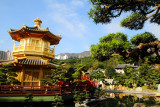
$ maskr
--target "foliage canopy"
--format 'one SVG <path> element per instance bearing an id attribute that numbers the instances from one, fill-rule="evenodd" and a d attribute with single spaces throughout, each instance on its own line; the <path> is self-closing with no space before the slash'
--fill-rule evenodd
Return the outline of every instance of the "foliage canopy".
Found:
<path id="1" fill-rule="evenodd" d="M 131 44 L 127 41 L 127 36 L 125 34 L 121 33 L 110 33 L 112 34 L 108 34 L 107 36 L 100 38 L 99 43 L 100 44 L 95 45 L 91 45 L 91 48 L 90 49 L 93 57 L 99 60 L 103 60 L 102 61 L 107 59 L 111 57 L 111 55 L 113 55 L 115 53 L 119 54 L 123 56 L 125 59 L 126 54 L 125 50 L 129 49 L 131 48 Z"/>
<path id="2" fill-rule="evenodd" d="M 20 82 L 16 79 L 14 78 L 18 76 L 17 75 L 14 71 L 14 67 L 10 64 L 5 64 L 4 66 L 3 64 L 1 68 L 0 66 L 0 85 L 5 85 L 16 84 L 20 84 Z"/>
<path id="3" fill-rule="evenodd" d="M 90 0 L 90 1 L 93 5 L 91 9 L 90 8 L 89 17 L 91 17 L 94 21 L 96 23 L 110 23 L 113 18 L 116 18 L 120 16 L 124 13 L 131 14 L 126 18 L 124 18 L 121 22 L 121 26 L 126 27 L 130 29 L 136 29 L 134 30 L 142 29 L 144 25 L 145 22 L 150 19 L 151 24 L 152 23 L 155 23 L 160 24 L 160 10 L 159 12 L 160 6 L 160 1 L 158 0 Z"/>
<path id="4" fill-rule="evenodd" d="M 108 59 L 113 56 L 118 55 L 122 56 L 124 60 L 131 60 L 136 61 L 143 60 L 146 58 L 144 57 L 152 56 L 155 52 L 156 57 L 155 58 L 159 60 L 160 60 L 159 54 L 158 51 L 160 48 L 160 43 L 156 37 L 152 34 L 148 32 L 145 32 L 145 33 L 134 35 L 129 42 L 127 39 L 127 35 L 126 35 L 122 33 L 113 33 L 109 34 L 106 36 L 99 39 L 99 43 L 96 45 L 91 45 L 90 51 L 91 49 L 92 57 L 93 57 L 99 60 L 103 61 Z"/>
<path id="5" fill-rule="evenodd" d="M 114 77 L 116 78 L 114 78 L 118 85 L 119 84 L 124 85 L 132 88 L 132 87 L 136 86 L 134 87 L 139 87 L 144 86 L 144 84 L 148 85 L 148 88 L 153 89 L 154 89 L 157 83 L 158 85 L 160 81 L 159 77 L 160 78 L 159 70 L 155 70 L 154 71 L 153 66 L 146 64 L 142 64 L 142 66 L 141 66 L 137 69 L 133 69 L 132 67 L 128 66 L 124 68 L 124 72 L 126 73 L 122 74 L 119 74 Z"/>
<path id="6" fill-rule="evenodd" d="M 154 35 L 148 32 L 146 32 L 144 33 L 135 35 L 132 39 L 131 37 L 131 41 L 130 39 L 131 43 L 137 46 L 141 43 L 148 43 L 153 42 L 157 40 L 158 40 Z"/>

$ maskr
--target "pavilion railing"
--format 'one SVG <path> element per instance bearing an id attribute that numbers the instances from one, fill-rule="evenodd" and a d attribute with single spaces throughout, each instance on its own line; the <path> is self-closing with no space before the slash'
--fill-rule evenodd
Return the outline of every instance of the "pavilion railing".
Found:
<path id="1" fill-rule="evenodd" d="M 86 90 L 86 86 L 85 85 L 77 86 L 60 86 L 62 87 L 58 86 L 16 86 L 4 85 L 0 85 L 0 96 L 26 96 L 27 93 L 32 93 L 33 96 L 53 96 L 57 94 L 57 93 L 61 95 L 64 94 L 70 94 L 74 92 L 75 91 L 82 91 Z"/>
<path id="2" fill-rule="evenodd" d="M 46 48 L 39 46 L 23 45 L 14 45 L 13 50 L 13 52 L 20 51 L 33 51 L 42 52 L 43 51 L 44 52 L 53 53 L 54 55 L 55 47 L 51 48 L 50 47 Z"/>
<path id="3" fill-rule="evenodd" d="M 32 93 L 33 96 L 53 96 L 57 94 L 55 93 L 59 93 L 60 95 L 62 94 L 61 91 L 61 87 L 57 86 L 23 86 L 25 87 L 19 86 L 12 86 L 4 85 L 0 85 L 0 96 L 24 96 L 28 93 Z"/>

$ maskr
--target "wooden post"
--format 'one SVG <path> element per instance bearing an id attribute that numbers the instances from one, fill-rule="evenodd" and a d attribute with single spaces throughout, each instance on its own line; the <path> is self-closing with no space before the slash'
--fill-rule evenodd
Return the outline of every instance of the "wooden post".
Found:
<path id="1" fill-rule="evenodd" d="M 55 46 L 54 45 L 52 52 L 54 56 L 55 54 Z"/>
<path id="2" fill-rule="evenodd" d="M 13 51 L 15 51 L 16 45 L 16 43 L 14 41 Z"/>
<path id="3" fill-rule="evenodd" d="M 26 50 L 27 40 L 25 38 L 24 43 L 24 52 Z"/>
<path id="4" fill-rule="evenodd" d="M 46 51 L 45 50 L 45 43 L 46 42 L 42 41 L 42 52 Z"/>
<path id="5" fill-rule="evenodd" d="M 21 81 L 21 86 L 23 86 L 24 76 L 24 67 L 22 67 L 21 76 L 21 80 L 20 83 Z"/>
<path id="6" fill-rule="evenodd" d="M 62 86 L 59 86 L 60 90 L 60 95 L 62 95 Z"/>
<path id="7" fill-rule="evenodd" d="M 43 77 L 43 72 L 42 67 L 40 67 L 39 78 L 40 79 L 44 78 Z M 42 82 L 40 80 L 39 82 L 39 86 L 42 86 Z"/>

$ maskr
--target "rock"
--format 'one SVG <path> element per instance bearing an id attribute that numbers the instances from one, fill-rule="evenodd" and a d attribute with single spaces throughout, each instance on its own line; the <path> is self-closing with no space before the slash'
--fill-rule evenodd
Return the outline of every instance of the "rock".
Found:
<path id="1" fill-rule="evenodd" d="M 148 107 L 143 103 L 135 103 L 133 107 Z"/>
<path id="2" fill-rule="evenodd" d="M 141 94 L 137 94 L 135 95 L 139 98 L 143 98 L 143 95 Z"/>
<path id="3" fill-rule="evenodd" d="M 160 95 L 160 93 L 157 93 L 154 95 L 159 97 Z"/>
<path id="4" fill-rule="evenodd" d="M 89 107 L 85 104 L 88 102 L 85 101 L 84 100 L 82 104 L 76 103 L 75 102 L 75 107 Z"/>
<path id="5" fill-rule="evenodd" d="M 119 85 L 118 89 L 121 90 L 122 90 L 122 85 Z"/>
<path id="6" fill-rule="evenodd" d="M 156 105 L 154 106 L 150 106 L 153 107 L 160 107 L 160 105 Z"/>
<path id="7" fill-rule="evenodd" d="M 33 105 L 26 105 L 23 107 L 33 107 Z"/>
<path id="8" fill-rule="evenodd" d="M 156 105 L 154 106 L 150 106 L 153 107 L 160 107 L 160 105 Z"/>
<path id="9" fill-rule="evenodd" d="M 158 84 L 158 89 L 157 90 L 159 94 L 160 92 L 160 84 Z"/>
<path id="10" fill-rule="evenodd" d="M 141 92 L 142 90 L 142 88 L 141 87 L 137 87 L 136 90 L 137 91 Z"/>

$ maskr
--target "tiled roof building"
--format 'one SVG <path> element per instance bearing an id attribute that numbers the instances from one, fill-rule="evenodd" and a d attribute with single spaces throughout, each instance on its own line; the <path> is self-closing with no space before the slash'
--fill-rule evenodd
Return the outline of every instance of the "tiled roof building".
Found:
<path id="1" fill-rule="evenodd" d="M 21 83 L 21 86 L 41 86 L 42 84 L 39 80 L 46 77 L 44 76 L 52 73 L 51 69 L 53 69 L 57 67 L 58 65 L 51 63 L 50 63 L 55 57 L 55 50 L 54 46 L 53 48 L 49 47 L 52 45 L 57 45 L 61 39 L 61 36 L 56 34 L 51 33 L 48 28 L 45 29 L 41 28 L 41 25 L 42 21 L 38 18 L 34 20 L 35 24 L 35 26 L 33 27 L 29 27 L 25 25 L 23 25 L 23 27 L 19 29 L 11 29 L 8 32 L 12 38 L 14 40 L 20 42 L 19 46 L 14 43 L 12 55 L 13 55 L 14 59 L 13 61 L 1 61 L 0 64 L 9 64 L 7 63 L 13 64 L 16 70 L 17 78 Z M 3 55 L 4 58 L 7 58 L 5 57 L 7 56 Z"/>
<path id="2" fill-rule="evenodd" d="M 129 64 L 119 64 L 117 65 L 119 66 L 115 67 L 116 73 L 122 73 L 123 75 L 124 71 L 123 69 L 127 66 L 127 67 L 131 67 L 136 69 L 140 67 L 138 66 L 137 66 Z"/>

